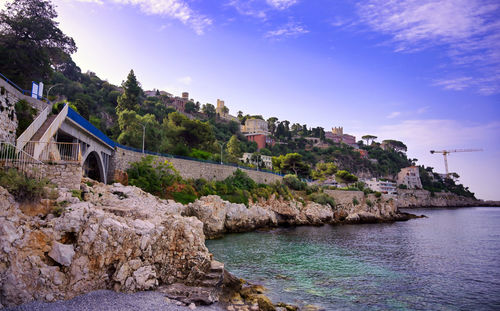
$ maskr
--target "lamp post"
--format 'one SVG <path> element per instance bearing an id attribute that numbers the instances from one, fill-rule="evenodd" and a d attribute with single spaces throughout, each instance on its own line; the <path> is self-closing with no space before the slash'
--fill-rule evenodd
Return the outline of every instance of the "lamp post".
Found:
<path id="1" fill-rule="evenodd" d="M 50 87 L 47 91 L 46 96 L 46 97 L 48 101 L 49 92 L 50 94 L 51 89 L 55 87 L 64 84 L 62 83 L 58 83 Z"/>
<path id="2" fill-rule="evenodd" d="M 142 146 L 142 152 L 144 155 L 145 143 L 145 130 L 146 126 L 144 124 L 140 124 L 143 128 Z"/>
<path id="3" fill-rule="evenodd" d="M 223 164 L 222 158 L 223 152 L 223 146 L 227 143 L 217 143 L 220 145 L 221 149 L 221 153 L 220 164 Z"/>

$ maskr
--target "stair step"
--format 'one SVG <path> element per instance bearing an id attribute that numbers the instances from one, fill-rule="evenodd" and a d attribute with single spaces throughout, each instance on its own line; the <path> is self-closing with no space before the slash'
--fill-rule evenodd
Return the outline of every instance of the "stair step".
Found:
<path id="1" fill-rule="evenodd" d="M 39 141 L 40 139 L 55 119 L 58 116 L 56 115 L 52 115 L 47 118 L 47 119 L 38 130 L 31 139 L 31 141 Z"/>

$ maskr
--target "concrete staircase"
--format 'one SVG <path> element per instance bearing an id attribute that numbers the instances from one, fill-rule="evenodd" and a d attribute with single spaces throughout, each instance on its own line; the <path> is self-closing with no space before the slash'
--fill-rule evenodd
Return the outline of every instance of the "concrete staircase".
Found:
<path id="1" fill-rule="evenodd" d="M 40 141 L 43 135 L 47 130 L 53 122 L 56 119 L 57 115 L 50 115 L 38 130 L 33 136 L 31 139 L 31 141 Z"/>

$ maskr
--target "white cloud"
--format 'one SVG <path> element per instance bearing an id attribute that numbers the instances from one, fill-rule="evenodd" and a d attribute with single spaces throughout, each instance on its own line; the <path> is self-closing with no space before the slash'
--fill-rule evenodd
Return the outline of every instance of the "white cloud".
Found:
<path id="1" fill-rule="evenodd" d="M 285 37 L 296 37 L 302 34 L 305 34 L 309 32 L 304 26 L 299 23 L 298 23 L 291 21 L 286 24 L 282 26 L 275 30 L 269 31 L 265 34 L 266 39 L 267 38 L 271 38 L 278 39 Z"/>
<path id="2" fill-rule="evenodd" d="M 109 2 L 127 5 L 138 6 L 142 13 L 153 15 L 158 15 L 179 20 L 180 21 L 191 28 L 199 35 L 204 34 L 206 28 L 208 28 L 214 22 L 210 18 L 195 11 L 183 0 L 77 0 L 81 2 L 92 2 L 100 4 L 104 4 L 105 2 Z"/>
<path id="3" fill-rule="evenodd" d="M 362 22 L 370 26 L 374 30 L 391 36 L 390 43 L 394 45 L 397 52 L 413 52 L 434 47 L 444 48 L 448 57 L 455 66 L 463 71 L 472 72 L 473 77 L 445 78 L 442 83 L 436 84 L 448 89 L 460 90 L 473 87 L 483 94 L 489 94 L 495 92 L 500 92 L 500 20 L 496 17 L 500 16 L 500 2 L 491 0 L 404 0 L 398 1 L 376 0 L 365 0 L 358 5 L 359 12 Z"/>
<path id="4" fill-rule="evenodd" d="M 283 10 L 289 8 L 289 7 L 298 3 L 298 0 L 266 0 L 267 3 L 271 6 L 279 10 Z"/>
<path id="5" fill-rule="evenodd" d="M 185 76 L 185 77 L 178 78 L 178 80 L 177 81 L 185 85 L 190 85 L 192 83 L 193 79 L 189 76 Z"/>
<path id="6" fill-rule="evenodd" d="M 391 113 L 386 117 L 390 119 L 395 118 L 401 115 L 401 112 L 396 111 Z"/>
<path id="7" fill-rule="evenodd" d="M 228 6 L 234 7 L 239 14 L 256 18 L 265 20 L 267 17 L 267 13 L 266 13 L 268 8 L 258 1 L 254 0 L 250 0 L 246 1 L 242 0 L 232 0 L 228 2 Z"/>

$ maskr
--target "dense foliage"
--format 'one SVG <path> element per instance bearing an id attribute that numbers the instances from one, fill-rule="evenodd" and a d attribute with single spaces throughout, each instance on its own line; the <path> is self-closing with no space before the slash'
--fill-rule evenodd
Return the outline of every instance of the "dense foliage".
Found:
<path id="1" fill-rule="evenodd" d="M 43 179 L 39 180 L 40 179 L 30 178 L 15 169 L 9 169 L 5 170 L 0 170 L 0 186 L 6 189 L 9 193 L 13 195 L 18 202 L 34 202 L 40 200 L 48 195 L 48 188 L 49 184 L 47 180 Z"/>

